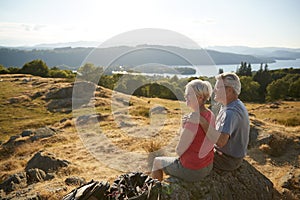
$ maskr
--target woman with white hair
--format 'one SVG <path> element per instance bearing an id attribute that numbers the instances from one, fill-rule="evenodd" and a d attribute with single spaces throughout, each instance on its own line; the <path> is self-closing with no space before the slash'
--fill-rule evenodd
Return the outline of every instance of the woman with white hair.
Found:
<path id="1" fill-rule="evenodd" d="M 211 97 L 212 91 L 212 86 L 208 81 L 194 80 L 186 84 L 185 93 L 186 104 L 193 110 L 184 121 L 179 142 L 176 148 L 177 157 L 156 157 L 153 162 L 152 177 L 161 181 L 163 177 L 164 172 L 169 175 L 188 182 L 194 182 L 202 179 L 209 174 L 213 167 L 213 160 L 214 156 L 213 147 L 214 144 L 207 138 L 204 131 L 199 123 L 200 115 L 214 127 L 214 116 L 212 112 L 205 107 L 205 102 Z"/>

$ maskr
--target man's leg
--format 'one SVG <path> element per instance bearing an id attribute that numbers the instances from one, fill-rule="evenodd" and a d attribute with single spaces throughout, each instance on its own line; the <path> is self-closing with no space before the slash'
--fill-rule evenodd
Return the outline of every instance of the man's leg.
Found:
<path id="1" fill-rule="evenodd" d="M 221 154 L 217 152 L 215 152 L 214 158 L 213 167 L 220 170 L 228 171 L 232 171 L 238 168 L 241 164 L 243 160 L 243 158 L 235 158 L 227 155 L 223 153 L 224 154 Z"/>

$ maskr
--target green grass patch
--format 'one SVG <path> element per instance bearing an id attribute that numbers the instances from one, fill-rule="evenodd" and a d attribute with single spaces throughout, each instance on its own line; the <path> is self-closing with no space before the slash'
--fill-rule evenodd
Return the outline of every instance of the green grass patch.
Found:
<path id="1" fill-rule="evenodd" d="M 45 101 L 38 98 L 38 99 L 26 101 L 15 103 L 11 103 L 10 100 L 11 98 L 18 97 L 22 95 L 27 95 L 29 96 L 35 92 L 35 90 L 38 91 L 38 89 L 32 88 L 25 84 L 21 84 L 18 82 L 2 81 L 0 84 L 0 110 L 1 108 L 0 117 L 0 141 L 4 142 L 4 141 L 8 140 L 10 136 L 20 134 L 23 130 L 28 129 L 32 129 L 39 128 L 44 126 L 53 124 L 59 121 L 64 118 L 68 117 L 72 114 L 56 113 L 52 113 L 47 110 Z"/>
<path id="2" fill-rule="evenodd" d="M 139 116 L 148 118 L 150 115 L 150 111 L 149 113 L 150 108 L 147 106 L 136 106 L 131 109 L 130 110 L 130 114 L 134 116 Z"/>

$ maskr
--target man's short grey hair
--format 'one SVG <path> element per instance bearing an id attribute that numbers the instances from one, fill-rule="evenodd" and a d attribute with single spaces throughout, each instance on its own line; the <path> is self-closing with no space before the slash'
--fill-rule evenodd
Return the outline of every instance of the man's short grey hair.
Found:
<path id="1" fill-rule="evenodd" d="M 232 87 L 237 95 L 239 95 L 241 91 L 241 83 L 239 78 L 235 73 L 231 72 L 226 72 L 228 73 L 223 73 L 216 76 L 216 80 L 223 81 L 223 83 L 226 88 L 226 86 L 228 87 Z"/>

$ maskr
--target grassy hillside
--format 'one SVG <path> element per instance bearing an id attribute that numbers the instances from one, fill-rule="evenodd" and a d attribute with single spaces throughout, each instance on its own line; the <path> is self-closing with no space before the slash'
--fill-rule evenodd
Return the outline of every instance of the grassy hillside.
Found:
<path id="1" fill-rule="evenodd" d="M 91 150 L 87 146 L 78 128 L 74 125 L 73 113 L 63 112 L 54 112 L 49 109 L 50 100 L 45 98 L 50 91 L 70 86 L 69 80 L 34 77 L 29 75 L 0 75 L 0 82 L 0 140 L 3 145 L 11 136 L 19 135 L 24 129 L 32 129 L 49 126 L 57 130 L 57 134 L 51 137 L 31 142 L 26 142 L 20 145 L 7 148 L 2 145 L 0 147 L 0 183 L 10 175 L 24 170 L 27 162 L 36 152 L 43 150 L 55 154 L 58 158 L 67 160 L 72 163 L 69 167 L 61 169 L 57 174 L 55 179 L 35 184 L 31 191 L 38 191 L 46 199 L 59 199 L 65 194 L 77 186 L 66 186 L 64 181 L 67 177 L 74 176 L 81 177 L 88 181 L 92 179 L 103 180 L 112 180 L 123 172 L 117 168 L 111 167 L 115 163 L 127 164 L 128 160 L 120 160 L 120 156 L 114 159 L 114 154 L 109 154 L 111 160 L 93 155 Z M 178 132 L 181 125 L 180 121 L 183 114 L 188 113 L 188 109 L 183 102 L 154 98 L 141 98 L 114 93 L 110 90 L 101 87 L 96 90 L 93 100 L 95 114 L 100 118 L 99 123 L 86 122 L 83 135 L 93 136 L 99 128 L 112 143 L 108 144 L 102 143 L 103 148 L 109 150 L 112 144 L 128 152 L 150 152 L 165 147 L 166 155 L 174 155 L 174 145 L 178 139 Z M 292 170 L 299 174 L 299 148 L 300 131 L 299 120 L 300 102 L 279 102 L 275 104 L 256 104 L 246 103 L 251 119 L 251 124 L 262 136 L 273 135 L 276 140 L 268 145 L 259 145 L 250 149 L 246 159 L 262 173 L 269 178 L 280 192 L 285 191 L 282 187 L 283 177 Z M 150 110 L 162 106 L 165 110 L 157 114 L 151 114 Z"/>
<path id="2" fill-rule="evenodd" d="M 56 113 L 52 113 L 48 111 L 46 105 L 46 101 L 39 98 L 34 98 L 34 95 L 38 92 L 45 91 L 53 86 L 54 82 L 65 81 L 61 79 L 49 79 L 49 80 L 36 77 L 31 78 L 31 83 L 27 85 L 26 81 L 30 79 L 31 75 L 25 76 L 27 75 L 2 75 L 0 78 L 1 79 L 0 84 L 0 106 L 1 110 L 0 117 L 0 141 L 4 141 L 8 139 L 12 135 L 20 134 L 23 130 L 27 129 L 38 128 L 47 125 L 51 125 L 55 123 L 64 118 L 72 116 L 70 114 Z"/>

